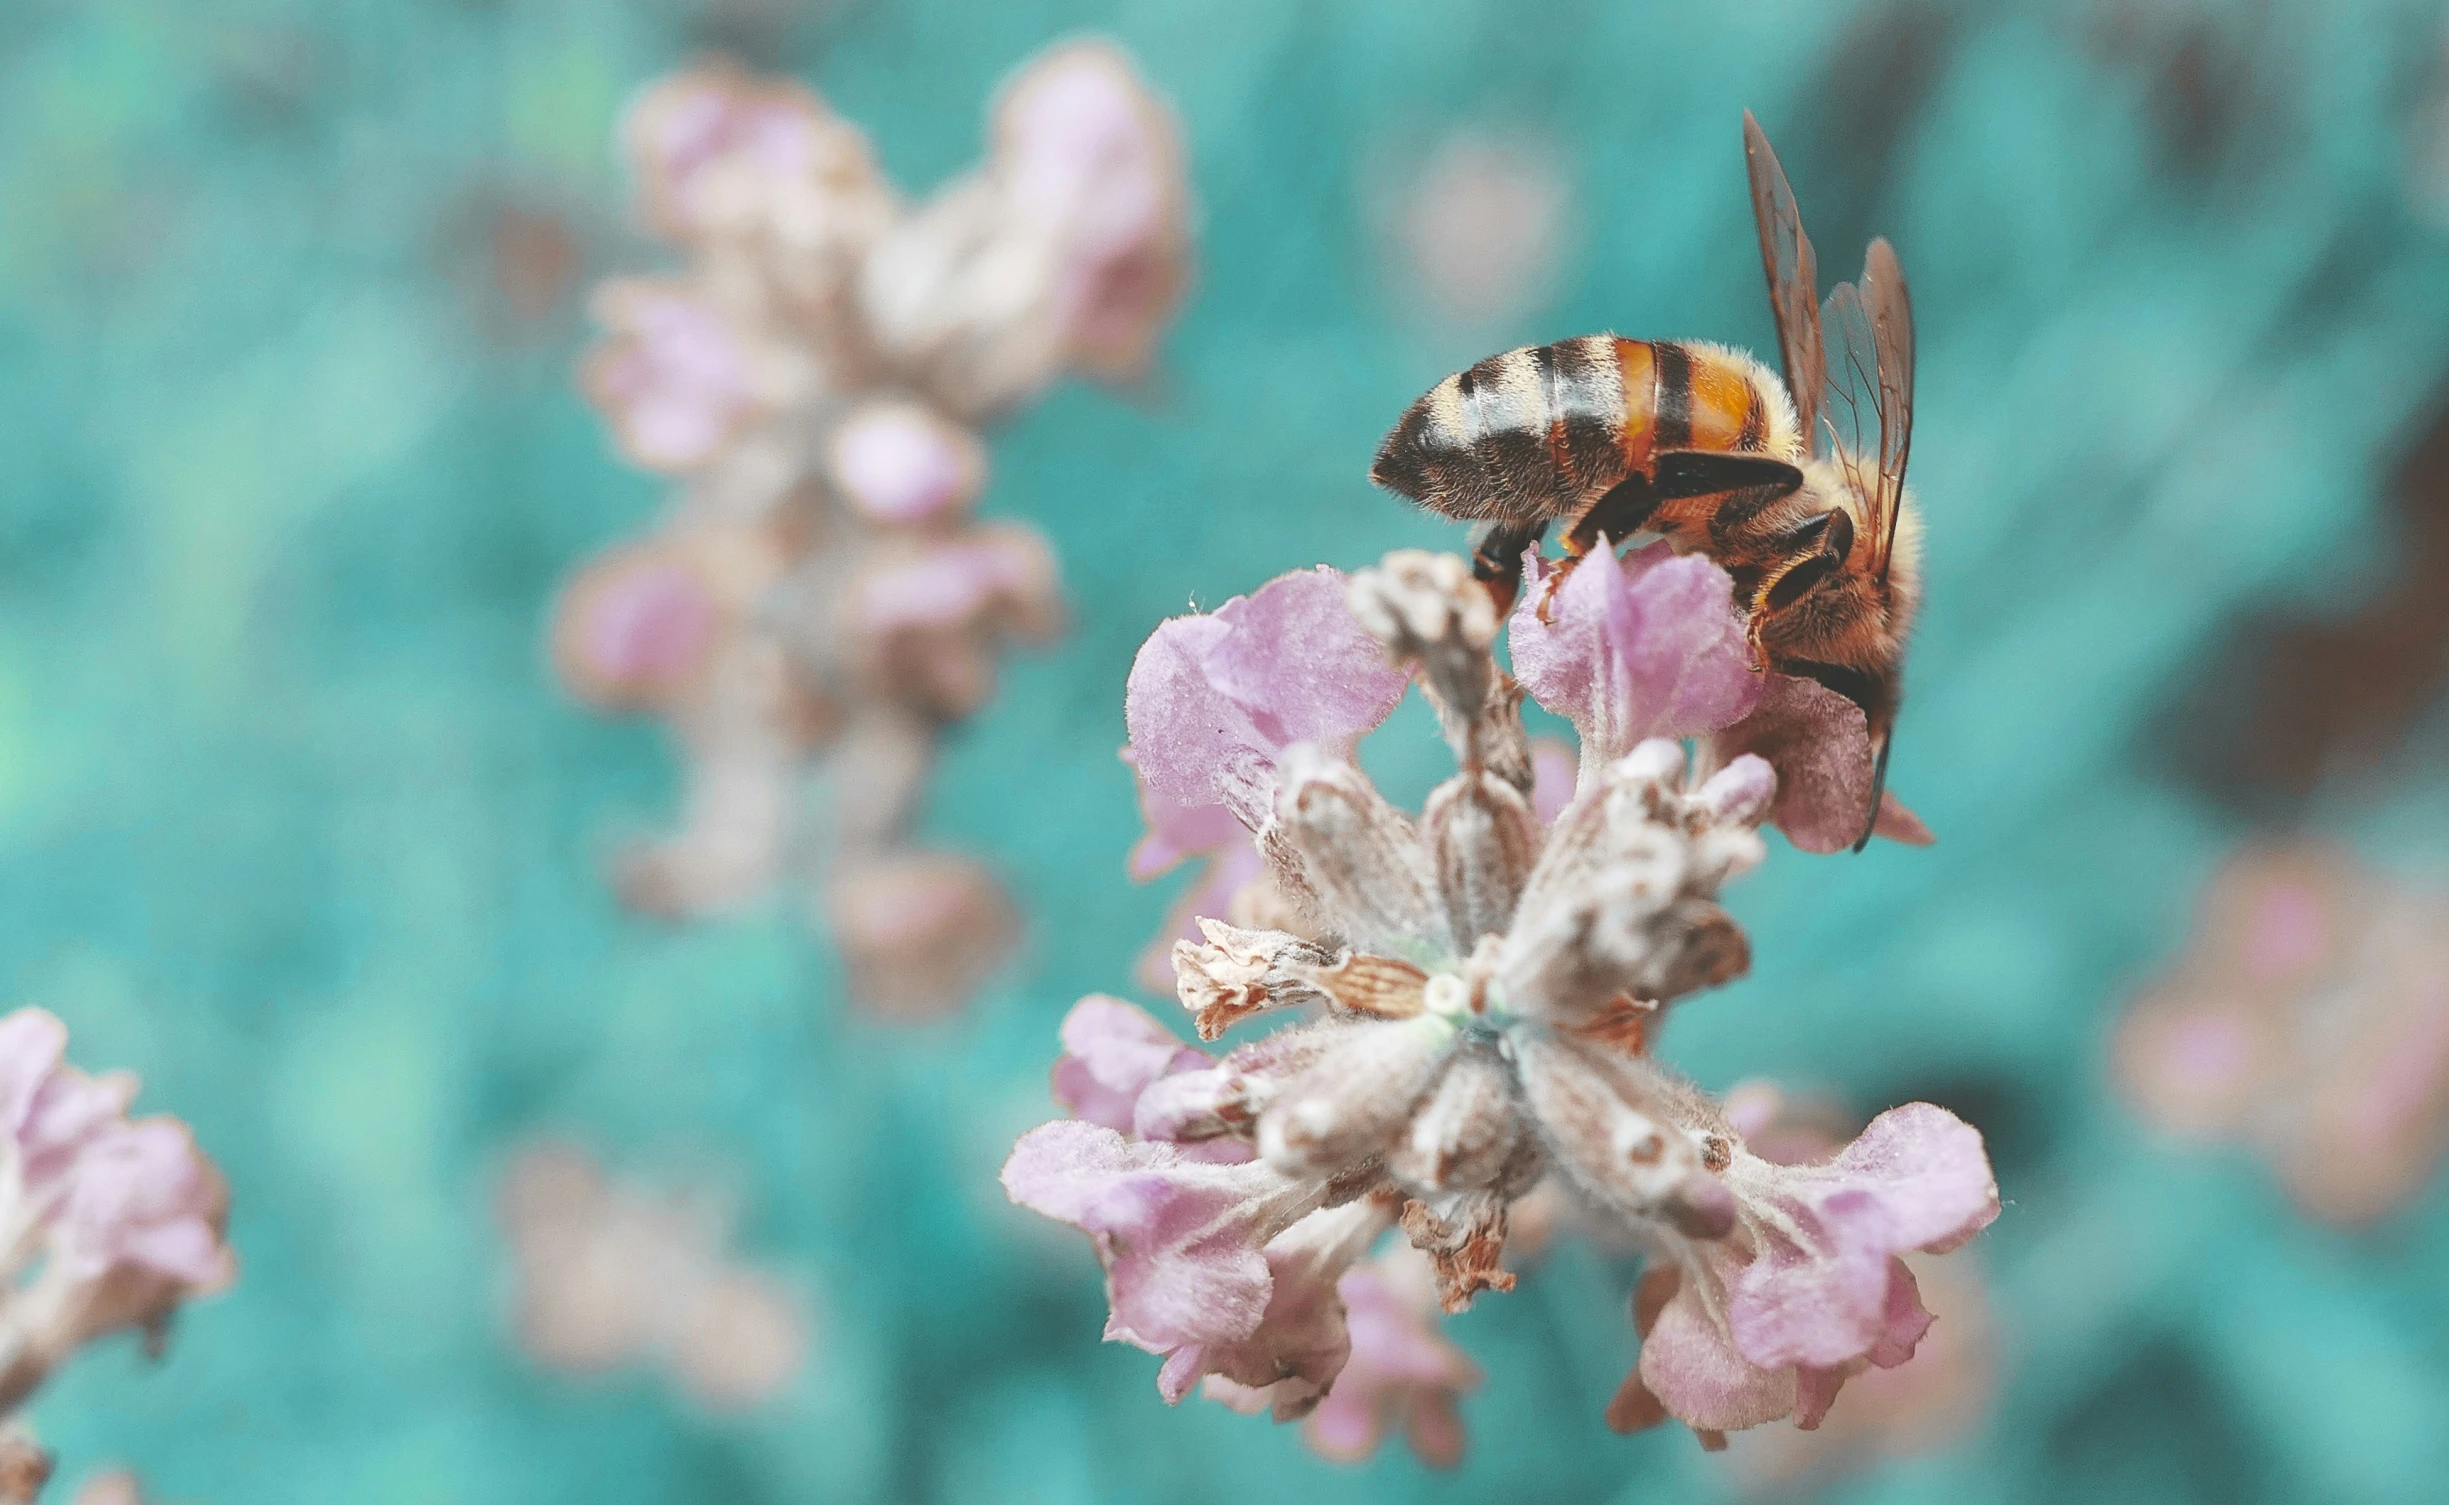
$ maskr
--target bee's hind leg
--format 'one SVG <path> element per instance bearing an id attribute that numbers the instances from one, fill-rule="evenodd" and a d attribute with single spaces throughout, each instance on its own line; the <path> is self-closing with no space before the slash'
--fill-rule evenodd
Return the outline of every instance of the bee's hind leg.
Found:
<path id="1" fill-rule="evenodd" d="M 1500 521 L 1489 524 L 1474 541 L 1471 559 L 1474 577 L 1490 592 L 1500 614 L 1510 612 L 1519 593 L 1523 570 L 1523 555 L 1545 537 L 1550 522 L 1544 519 L 1517 521 Z"/>

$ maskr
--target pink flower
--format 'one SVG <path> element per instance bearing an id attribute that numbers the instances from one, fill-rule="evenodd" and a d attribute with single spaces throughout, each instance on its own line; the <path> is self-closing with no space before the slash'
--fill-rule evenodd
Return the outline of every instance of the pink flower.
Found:
<path id="1" fill-rule="evenodd" d="M 974 435 L 915 404 L 891 400 L 870 403 L 846 419 L 831 443 L 830 466 L 831 479 L 851 505 L 868 518 L 889 524 L 918 525 L 946 521 L 967 508 L 977 495 L 984 479 L 985 457 Z"/>
<path id="2" fill-rule="evenodd" d="M 1311 1446 L 1324 1457 L 1353 1464 L 1371 1457 L 1388 1433 L 1401 1430 L 1422 1460 L 1436 1467 L 1453 1467 L 1461 1460 L 1465 1439 L 1456 1403 L 1459 1396 L 1479 1386 L 1481 1370 L 1438 1330 L 1436 1293 L 1426 1263 L 1405 1249 L 1344 1274 L 1338 1288 L 1345 1306 L 1351 1354 L 1327 1396 L 1310 1417 L 1304 1433 Z"/>
<path id="3" fill-rule="evenodd" d="M 1019 1141 L 1001 1174 L 1012 1201 L 1088 1233 L 1105 1268 L 1111 1313 L 1106 1336 L 1170 1358 L 1159 1380 L 1169 1400 L 1179 1399 L 1204 1370 L 1200 1351 L 1174 1363 L 1176 1352 L 1237 1344 L 1254 1336 L 1268 1312 L 1274 1285 L 1264 1247 L 1318 1205 L 1323 1183 L 1286 1176 L 1258 1160 L 1227 1165 L 1192 1160 L 1173 1144 L 1131 1141 L 1110 1128 L 1077 1120 L 1060 1120 L 1034 1128 Z"/>
<path id="4" fill-rule="evenodd" d="M 825 889 L 824 906 L 847 966 L 852 999 L 867 1012 L 894 1019 L 933 1018 L 957 1008 L 1007 961 L 1019 938 L 1019 920 L 1001 884 L 982 864 L 960 854 L 905 851 L 866 857 L 846 867 Z"/>
<path id="5" fill-rule="evenodd" d="M 1739 1224 L 1735 1235 L 1678 1251 L 1678 1281 L 1643 1340 L 1638 1379 L 1669 1413 L 1700 1430 L 1734 1430 L 1792 1414 L 1803 1428 L 1815 1426 L 1847 1377 L 1871 1365 L 1892 1369 L 1910 1357 L 1930 1321 L 1901 1253 L 1951 1251 L 1988 1225 L 1999 1211 L 1998 1192 L 1978 1132 L 1942 1109 L 1918 1102 L 1883 1113 L 1832 1161 L 1822 1165 L 1776 1166 L 1736 1144 L 1721 1178 L 1735 1196 Z"/>
<path id="6" fill-rule="evenodd" d="M 2183 1138 L 2241 1138 L 2260 1148 L 2303 1212 L 2331 1222 L 2353 1225 L 2381 1217 L 2421 1192 L 2449 1146 L 2449 920 L 2443 897 L 2363 869 L 2346 854 L 2317 842 L 2242 850 L 2223 865 L 2199 898 L 2194 937 L 2173 970 L 2138 997 L 2118 1033 L 2114 1063 L 2125 1094 L 2149 1122 Z"/>
<path id="7" fill-rule="evenodd" d="M 959 631 L 998 615 L 1013 615 L 1033 622 L 1047 613 L 1046 600 L 1053 594 L 1051 554 L 1033 531 L 1009 526 L 980 530 L 934 547 L 914 559 L 875 571 L 860 583 L 858 628 L 877 637 L 910 630 Z"/>
<path id="8" fill-rule="evenodd" d="M 1761 698 L 1760 678 L 1749 671 L 1743 621 L 1733 606 L 1732 581 L 1713 561 L 1698 555 L 1678 557 L 1662 542 L 1615 560 L 1604 542 L 1557 586 L 1550 586 L 1551 568 L 1534 553 L 1526 556 L 1530 579 L 1509 625 L 1514 671 L 1524 688 L 1543 706 L 1571 719 L 1582 736 L 1584 768 L 1615 760 L 1652 737 L 1685 737 L 1718 730 L 1748 714 Z"/>
<path id="9" fill-rule="evenodd" d="M 1819 854 L 1842 850 L 1859 837 L 1873 779 L 1873 751 L 1861 708 L 1815 682 L 1777 673 L 1753 674 L 1730 576 L 1703 555 L 1676 556 L 1663 541 L 1614 559 L 1603 545 L 1554 587 L 1552 567 L 1534 552 L 1526 555 L 1527 587 L 1509 626 L 1516 675 L 1538 703 L 1573 720 L 1583 739 L 1583 769 L 1595 768 L 1649 737 L 1713 736 L 1714 758 L 1721 765 L 1753 752 L 1775 768 L 1779 790 L 1769 817 L 1798 848 Z M 1889 793 L 1883 798 L 1875 835 L 1923 846 L 1933 838 L 1918 819 Z"/>
<path id="10" fill-rule="evenodd" d="M 1325 1291 L 1374 1236 L 1360 1208 L 1394 1212 L 1450 1312 L 1517 1282 L 1501 1263 L 1515 1205 L 1544 1181 L 1564 1187 L 1587 1217 L 1661 1257 L 1643 1312 L 1644 1368 L 1609 1414 L 1620 1425 L 1674 1415 L 1706 1433 L 1797 1414 L 1810 1426 L 1849 1373 L 1903 1361 L 1927 1323 L 1899 1253 L 1950 1248 L 1994 1217 L 1998 1200 L 1977 1133 L 1923 1104 L 1887 1114 L 1829 1165 L 1780 1166 L 1748 1151 L 1724 1110 L 1648 1055 L 1653 1024 L 1666 1007 L 1744 973 L 1751 943 L 1718 895 L 1767 854 L 1754 826 L 1774 805 L 1779 780 L 1760 757 L 1711 766 L 1665 735 L 1583 769 L 1582 788 L 1550 819 L 1535 808 L 1540 762 L 1520 720 L 1521 693 L 1494 663 L 1494 604 L 1460 559 L 1400 550 L 1347 582 L 1327 571 L 1283 578 L 1247 601 L 1160 627 L 1133 666 L 1126 713 L 1158 853 L 1213 839 L 1217 805 L 1259 835 L 1271 875 L 1298 896 L 1310 933 L 1206 918 L 1173 952 L 1177 996 L 1207 1041 L 1261 1011 L 1311 1008 L 1325 1018 L 1253 1040 L 1214 1064 L 1100 1000 L 1065 1043 L 1093 1082 L 1067 1091 L 1138 1136 L 1073 1123 L 1024 1136 L 1005 1175 L 1013 1199 L 1090 1232 L 1108 1272 L 1111 1335 L 1168 1355 L 1161 1384 L 1170 1399 L 1198 1375 L 1228 1404 L 1298 1416 L 1332 1383 L 1354 1337 L 1343 1296 Z M 1572 615 L 1530 655 L 1557 697 L 1583 696 L 1595 754 L 1616 726 L 1677 727 L 1735 711 L 1611 638 Z M 1458 767 L 1414 816 L 1392 806 L 1350 758 L 1357 737 L 1389 712 L 1407 674 L 1419 677 Z M 1325 1423 L 1337 1447 L 1365 1447 L 1386 1391 L 1410 1382 L 1432 1458 L 1459 1448 L 1449 1406 L 1458 1371 L 1439 1354 L 1391 1342 L 1380 1373 Z M 1660 576 L 1659 625 L 1728 613 L 1725 581 L 1690 569 Z M 1196 1163 L 1184 1146 L 1254 1148 L 1257 1160 L 1227 1167 Z M 1718 622 L 1690 651 L 1707 666 L 1725 644 Z M 1704 589 L 1677 604 L 1676 580 Z"/>
<path id="11" fill-rule="evenodd" d="M 594 308 L 609 337 L 588 356 L 582 375 L 582 387 L 612 423 L 624 456 L 646 469 L 679 473 L 708 463 L 765 406 L 746 340 L 713 308 L 674 282 L 644 278 L 609 281 L 598 292 Z"/>
<path id="12" fill-rule="evenodd" d="M 1215 612 L 1170 619 L 1153 633 L 1134 660 L 1125 698 L 1131 754 L 1145 787 L 1173 805 L 1191 810 L 1222 803 L 1253 831 L 1265 823 L 1273 806 L 1277 764 L 1294 744 L 1313 744 L 1335 755 L 1347 755 L 1360 736 L 1383 722 L 1403 695 L 1409 680 L 1353 617 L 1345 601 L 1345 577 L 1323 566 L 1278 577 L 1248 597 L 1234 597 Z"/>
<path id="13" fill-rule="evenodd" d="M 1268 1304 L 1260 1324 L 1248 1338 L 1229 1344 L 1211 1344 L 1175 1351 L 1160 1375 L 1159 1387 L 1170 1401 L 1186 1391 L 1189 1379 L 1204 1376 L 1203 1394 L 1248 1415 L 1266 1409 L 1279 1422 L 1310 1415 L 1343 1372 L 1352 1349 L 1340 1281 L 1394 1221 L 1383 1200 L 1369 1199 L 1311 1213 L 1266 1245 L 1265 1254 L 1271 1283 Z"/>

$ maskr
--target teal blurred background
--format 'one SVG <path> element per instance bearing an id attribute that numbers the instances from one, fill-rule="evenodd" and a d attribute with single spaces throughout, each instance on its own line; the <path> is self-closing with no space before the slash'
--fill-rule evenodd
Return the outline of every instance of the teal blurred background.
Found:
<path id="1" fill-rule="evenodd" d="M 1138 814 L 1118 748 L 1124 670 L 1153 622 L 1291 567 L 1458 539 L 1364 484 L 1376 436 L 1436 376 L 1504 345 L 1603 328 L 1771 345 L 1739 156 L 1746 105 L 1777 139 L 1831 278 L 1884 231 L 1912 273 L 1923 342 L 1915 472 L 1930 522 L 1930 589 L 1892 781 L 1942 835 L 1938 847 L 1817 860 L 1782 850 L 1733 900 L 1756 940 L 1757 974 L 1679 1014 L 1662 1050 L 1712 1087 L 1765 1073 L 1873 1108 L 1931 1096 L 1988 1131 L 2009 1206 L 1982 1244 L 2005 1345 L 1992 1417 L 1955 1448 L 1841 1486 L 1852 1500 L 2439 1500 L 2449 1477 L 2449 1195 L 2354 1234 L 2306 1225 L 2248 1158 L 2155 1143 L 2107 1089 L 2102 1052 L 2124 997 L 2178 949 L 2195 887 L 2246 832 L 2312 825 L 2407 870 L 2432 871 L 2449 833 L 2438 589 L 2449 346 L 2449 15 L 2409 0 L 1605 3 L 1589 0 L 770 3 L 766 0 L 7 0 L 0 46 L 0 997 L 54 1008 L 81 1063 L 141 1070 L 148 1107 L 187 1116 L 235 1184 L 239 1287 L 186 1315 L 162 1367 L 123 1341 L 81 1359 L 35 1408 L 66 1482 L 122 1460 L 173 1502 L 550 1502 L 1631 1501 L 1713 1499 L 1732 1486 L 1680 1430 L 1617 1439 L 1598 1415 L 1632 1355 L 1623 1265 L 1569 1247 L 1452 1326 L 1490 1380 L 1464 1407 L 1473 1451 L 1451 1476 L 1390 1450 L 1359 1471 L 1316 1461 L 1293 1430 L 1155 1396 L 1149 1356 L 1096 1341 L 1103 1307 L 1086 1247 L 1007 1208 L 992 1176 L 1016 1131 L 1043 1115 L 1055 1021 L 1083 991 L 1122 990 L 1175 885 L 1124 881 Z M 1183 114 L 1202 211 L 1200 284 L 1147 391 L 1061 389 L 999 434 L 988 512 L 1034 519 L 1061 550 L 1078 625 L 956 739 L 932 802 L 931 834 L 990 857 L 1030 906 L 1026 957 L 965 1017 L 911 1031 L 859 1018 L 795 895 L 739 920 L 672 930 L 620 914 L 596 871 L 610 845 L 668 811 L 675 764 L 653 728 L 592 720 L 552 688 L 541 633 L 562 572 L 650 516 L 662 485 L 621 465 L 571 382 L 588 280 L 655 262 L 630 231 L 611 130 L 629 92 L 710 44 L 813 82 L 917 192 L 973 159 L 987 92 L 1027 52 L 1082 27 L 1120 37 Z M 538 1372 L 511 1344 L 492 1186 L 511 1145 L 546 1131 L 589 1139 L 617 1166 L 678 1153 L 735 1167 L 745 1256 L 791 1274 L 815 1311 L 815 1358 L 786 1397 L 742 1420 L 695 1412 L 649 1374 L 585 1383 Z M 1373 183 L 1458 126 L 1547 143 L 1571 205 L 1556 274 L 1535 304 L 1460 328 L 1392 277 Z M 1370 751 L 1394 794 L 1417 798 L 1444 758 L 1416 705 Z"/>

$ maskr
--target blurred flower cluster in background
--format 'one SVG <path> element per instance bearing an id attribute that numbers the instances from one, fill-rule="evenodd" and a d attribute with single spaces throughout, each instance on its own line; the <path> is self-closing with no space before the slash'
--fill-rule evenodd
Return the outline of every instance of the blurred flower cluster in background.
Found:
<path id="1" fill-rule="evenodd" d="M 1076 42 L 1027 65 L 999 91 L 985 165 L 911 207 L 879 175 L 865 137 L 801 86 L 714 62 L 653 85 L 629 107 L 623 133 L 647 227 L 689 254 L 681 278 L 612 278 L 592 300 L 609 337 L 587 359 L 584 384 L 633 464 L 680 478 L 674 505 L 649 537 L 612 548 L 573 580 L 558 613 L 555 654 L 565 684 L 596 705 L 664 716 L 687 763 L 679 832 L 621 856 L 615 881 L 632 908 L 672 917 L 711 913 L 757 897 L 779 877 L 823 870 L 821 911 L 845 951 L 854 998 L 885 1015 L 923 1016 L 959 1006 L 1006 957 L 1018 923 L 997 880 L 972 857 L 913 849 L 909 840 L 940 736 L 991 696 L 1005 646 L 1054 638 L 1063 619 L 1056 564 L 1043 536 L 1023 523 L 978 523 L 970 513 L 989 476 L 978 424 L 1008 411 L 1070 368 L 1123 382 L 1141 376 L 1187 282 L 1188 193 L 1174 124 L 1112 47 Z M 803 819 L 801 792 L 818 753 L 832 772 L 826 822 Z"/>
<path id="2" fill-rule="evenodd" d="M 948 0 L 445 0 L 383 8 L 272 0 L 28 0 L 0 9 L 0 1008 L 64 1024 L 77 1078 L 165 1158 L 176 1331 L 85 1331 L 0 1444 L 0 1487 L 51 1467 L 46 1501 L 792 1502 L 1653 1500 L 2430 1501 L 2449 1472 L 2449 1017 L 2439 936 L 2449 868 L 2449 188 L 2449 20 L 2420 0 L 1907 0 L 969 5 Z M 1921 347 L 1913 477 L 1927 520 L 1926 585 L 1890 782 L 1938 841 L 1818 857 L 1766 824 L 1767 861 L 1719 898 L 1751 969 L 1642 1041 L 1710 1097 L 1768 1176 L 1809 1172 L 1899 1104 L 1928 1103 L 1979 1131 L 2002 1208 L 1966 1248 L 1900 1255 L 1933 1321 L 1909 1364 L 1854 1373 L 1814 1433 L 1772 1422 L 1708 1452 L 1624 1383 L 1669 1309 L 1641 1254 L 1567 1197 L 1533 1192 L 1507 1208 L 1507 1292 L 1446 1314 L 1433 1259 L 1389 1240 L 1332 1282 L 1351 1357 L 1299 1425 L 1150 1393 L 1159 1359 L 1101 1336 L 1109 1299 L 1079 1232 L 1010 1203 L 996 1176 L 1034 1124 L 1080 1135 L 1149 1058 L 1163 1082 L 1219 1069 L 1172 1004 L 1174 944 L 1233 951 L 1192 919 L 1302 937 L 1231 808 L 1142 787 L 1122 693 L 1150 633 L 1321 563 L 1348 574 L 1462 534 L 1366 484 L 1378 436 L 1434 380 L 1504 347 L 1603 330 L 1773 349 L 1740 147 L 1746 107 L 1774 136 L 1829 267 L 1885 234 L 1910 268 Z M 1456 766 L 1417 699 L 1353 749 L 1355 777 L 1412 811 Z M 1530 711 L 1521 792 L 1545 827 L 1576 782 L 1571 715 Z M 55 1209 L 17 1247 L 26 1292 L 81 1269 Z"/>

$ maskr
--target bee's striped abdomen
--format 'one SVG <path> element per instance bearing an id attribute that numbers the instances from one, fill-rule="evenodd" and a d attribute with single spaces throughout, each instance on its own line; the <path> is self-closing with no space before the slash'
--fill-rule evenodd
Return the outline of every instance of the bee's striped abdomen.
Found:
<path id="1" fill-rule="evenodd" d="M 1408 409 L 1381 446 L 1371 479 L 1453 517 L 1519 520 L 1559 516 L 1623 478 L 1622 438 L 1623 388 L 1610 336 L 1590 336 L 1546 346 L 1518 348 L 1490 358 L 1442 381 Z"/>
<path id="2" fill-rule="evenodd" d="M 1765 451 L 1770 441 L 1771 408 L 1743 358 L 1713 347 L 1592 336 L 1498 354 L 1442 381 L 1408 409 L 1382 444 L 1371 479 L 1451 517 L 1515 522 L 1568 517 L 1636 472 L 1650 475 L 1654 456 L 1663 450 Z"/>

